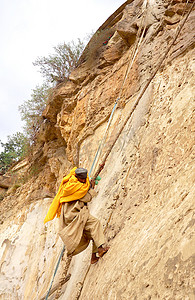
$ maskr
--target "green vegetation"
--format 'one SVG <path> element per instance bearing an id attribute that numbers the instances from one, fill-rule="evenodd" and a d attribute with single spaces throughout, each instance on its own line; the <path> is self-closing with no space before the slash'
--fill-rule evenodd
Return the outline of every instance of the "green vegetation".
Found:
<path id="1" fill-rule="evenodd" d="M 83 50 L 85 45 L 79 38 L 77 42 L 71 41 L 73 42 L 60 44 L 53 48 L 55 52 L 47 57 L 38 57 L 33 65 L 40 67 L 40 72 L 43 76 L 46 82 L 41 86 L 37 86 L 33 91 L 31 95 L 31 99 L 24 102 L 19 108 L 21 115 L 22 119 L 25 123 L 24 130 L 31 143 L 35 142 L 36 135 L 39 129 L 42 122 L 43 122 L 42 113 L 45 108 L 47 104 L 49 95 L 52 93 L 54 83 L 65 82 L 68 80 L 68 77 L 73 69 L 74 69 Z"/>
<path id="2" fill-rule="evenodd" d="M 59 83 L 65 81 L 67 81 L 70 74 L 73 69 L 75 68 L 79 58 L 84 49 L 85 45 L 85 43 L 78 38 L 76 42 L 72 41 L 69 43 L 58 44 L 56 47 L 53 47 L 54 50 L 54 54 L 49 55 L 48 57 L 38 57 L 33 64 L 34 66 L 38 66 L 40 68 L 40 72 L 46 80 L 46 82 L 51 83 L 56 82 L 54 83 Z"/>
<path id="3" fill-rule="evenodd" d="M 36 134 L 43 120 L 42 117 L 42 113 L 46 106 L 48 99 L 48 97 L 52 91 L 52 90 L 48 84 L 44 83 L 42 86 L 38 86 L 34 89 L 32 90 L 31 99 L 30 99 L 26 101 L 20 106 L 19 105 L 19 110 L 21 115 L 21 119 L 25 122 L 25 124 L 24 128 L 26 136 L 28 137 L 31 142 L 33 142 L 36 136 Z"/>
<path id="4" fill-rule="evenodd" d="M 0 143 L 4 150 L 0 153 L 0 171 L 1 173 L 5 173 L 12 164 L 18 161 L 24 157 L 27 151 L 28 147 L 28 140 L 24 134 L 19 132 L 17 132 L 17 133 L 11 136 L 8 136 L 8 141 L 5 143 L 4 144 L 1 140 Z"/>
<path id="5" fill-rule="evenodd" d="M 40 67 L 40 72 L 46 81 L 41 86 L 37 86 L 32 91 L 31 98 L 23 103 L 19 108 L 21 119 L 25 122 L 24 129 L 24 134 L 19 132 L 18 132 L 12 136 L 8 136 L 8 141 L 4 143 L 0 141 L 0 143 L 4 150 L 0 154 L 0 172 L 5 173 L 13 163 L 17 162 L 25 156 L 30 145 L 34 143 L 37 134 L 43 121 L 42 114 L 48 102 L 48 96 L 52 93 L 54 84 L 67 81 L 71 71 L 75 68 L 81 54 L 85 46 L 86 42 L 77 39 L 77 42 L 63 43 L 53 47 L 54 53 L 46 57 L 38 57 L 33 65 Z"/>

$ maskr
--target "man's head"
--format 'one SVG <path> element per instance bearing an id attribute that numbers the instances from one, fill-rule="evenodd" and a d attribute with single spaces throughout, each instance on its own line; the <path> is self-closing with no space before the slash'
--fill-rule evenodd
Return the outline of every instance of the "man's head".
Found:
<path id="1" fill-rule="evenodd" d="M 75 171 L 75 175 L 80 182 L 85 183 L 86 181 L 88 171 L 86 169 L 82 168 L 77 168 Z"/>

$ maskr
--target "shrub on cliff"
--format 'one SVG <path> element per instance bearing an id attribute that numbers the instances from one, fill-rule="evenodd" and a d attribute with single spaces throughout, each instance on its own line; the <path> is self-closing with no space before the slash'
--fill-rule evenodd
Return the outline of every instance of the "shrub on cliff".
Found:
<path id="1" fill-rule="evenodd" d="M 90 34 L 82 41 L 77 38 L 77 42 L 63 43 L 53 47 L 54 51 L 55 52 L 47 57 L 38 57 L 33 65 L 40 67 L 40 72 L 46 80 L 42 86 L 38 86 L 34 89 L 30 100 L 26 100 L 19 108 L 21 114 L 21 118 L 25 123 L 24 129 L 27 136 L 31 142 L 34 142 L 38 131 L 43 120 L 42 113 L 46 106 L 48 99 L 49 94 L 52 92 L 54 82 L 55 83 L 66 82 L 70 73 L 75 67 L 88 39 L 90 38 Z"/>
<path id="2" fill-rule="evenodd" d="M 25 134 L 29 141 L 30 146 L 35 142 L 37 134 L 43 121 L 42 114 L 48 102 L 48 98 L 53 89 L 55 83 L 66 82 L 71 72 L 76 66 L 80 56 L 84 48 L 86 43 L 90 38 L 92 34 L 90 34 L 81 41 L 79 38 L 76 42 L 64 43 L 60 44 L 53 48 L 55 52 L 47 57 L 38 57 L 33 65 L 40 67 L 40 73 L 44 76 L 45 82 L 40 86 L 36 86 L 36 88 L 32 90 L 31 98 L 25 101 L 19 108 L 21 118 L 25 123 L 24 128 Z"/>
<path id="3" fill-rule="evenodd" d="M 52 83 L 54 82 L 59 83 L 67 80 L 71 72 L 75 67 L 78 60 L 85 47 L 85 43 L 78 38 L 76 43 L 73 41 L 69 43 L 65 43 L 59 44 L 55 47 L 53 47 L 54 51 L 55 52 L 47 57 L 38 57 L 33 64 L 34 66 L 38 66 L 40 68 L 40 72 L 46 80 L 47 82 Z"/>
<path id="4" fill-rule="evenodd" d="M 32 142 L 33 142 L 36 136 L 37 131 L 38 131 L 43 120 L 42 119 L 42 113 L 46 106 L 49 94 L 51 93 L 51 89 L 48 84 L 44 83 L 44 84 L 40 86 L 36 86 L 36 88 L 32 90 L 31 99 L 27 100 L 20 106 L 19 105 L 19 109 L 21 116 L 21 118 L 25 123 L 24 129 L 27 136 L 30 140 Z"/>
<path id="5" fill-rule="evenodd" d="M 28 141 L 26 137 L 23 133 L 17 132 L 17 133 L 11 136 L 8 136 L 8 139 L 6 143 L 4 143 L 1 141 L 0 140 L 1 147 L 2 145 L 3 150 L 0 154 L 0 171 L 1 173 L 5 173 L 12 164 L 18 161 L 24 157 L 26 153 L 28 146 Z"/>

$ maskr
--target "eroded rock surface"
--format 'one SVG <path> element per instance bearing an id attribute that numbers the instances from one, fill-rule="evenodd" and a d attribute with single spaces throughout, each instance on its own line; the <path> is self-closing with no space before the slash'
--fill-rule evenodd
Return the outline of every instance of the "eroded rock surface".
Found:
<path id="1" fill-rule="evenodd" d="M 194 224 L 194 179 L 194 142 L 195 138 L 194 123 L 195 68 L 194 59 L 194 8 L 189 16 L 172 48 L 135 109 L 134 104 L 140 92 L 150 78 L 158 65 L 159 61 L 174 38 L 176 31 L 194 1 L 147 1 L 135 0 L 126 2 L 104 23 L 93 37 L 84 52 L 77 67 L 71 74 L 68 82 L 59 84 L 50 96 L 48 105 L 43 113 L 43 123 L 37 136 L 36 143 L 29 158 L 22 167 L 12 172 L 17 175 L 13 185 L 8 189 L 4 198 L 0 203 L 1 217 L 1 239 L 0 243 L 1 275 L 0 299 L 41 299 L 49 287 L 57 260 L 63 245 L 57 234 L 59 225 L 57 219 L 44 226 L 43 220 L 62 178 L 74 165 L 90 168 L 100 141 L 104 134 L 108 120 L 116 99 L 120 96 L 101 158 L 116 138 L 116 134 L 131 111 L 132 115 L 109 156 L 104 169 L 101 174 L 102 179 L 96 189 L 98 193 L 90 205 L 90 211 L 102 221 L 110 248 L 109 252 L 95 265 L 89 268 L 91 248 L 73 258 L 68 271 L 71 275 L 70 280 L 51 297 L 63 300 L 86 299 L 194 299 L 194 263 L 195 255 Z M 54 284 L 58 283 L 63 273 L 66 262 L 65 257 L 59 268 Z M 129 66 L 130 69 L 124 82 L 124 77 Z M 144 39 L 139 43 L 141 35 Z"/>

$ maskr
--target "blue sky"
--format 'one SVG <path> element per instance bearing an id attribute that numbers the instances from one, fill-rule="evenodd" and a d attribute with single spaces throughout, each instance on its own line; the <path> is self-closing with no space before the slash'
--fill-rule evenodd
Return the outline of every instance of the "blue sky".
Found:
<path id="1" fill-rule="evenodd" d="M 38 70 L 32 63 L 39 56 L 46 56 L 53 53 L 53 47 L 60 43 L 75 40 L 79 37 L 83 39 L 86 35 L 96 31 L 109 16 L 125 1 L 121 0 L 87 0 L 83 1 L 77 0 L 72 1 L 60 0 L 0 0 L 0 96 L 0 138 L 4 143 L 7 139 L 7 136 L 22 130 L 23 123 L 21 121 L 18 106 L 30 98 L 32 91 L 37 85 L 42 84 L 43 80 Z"/>

